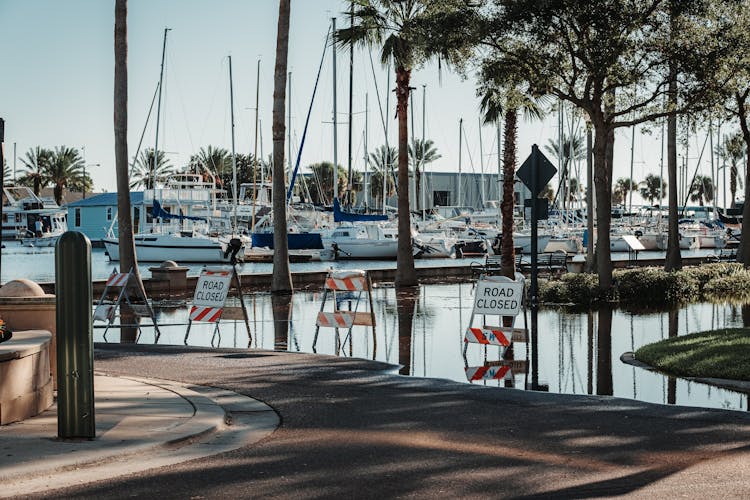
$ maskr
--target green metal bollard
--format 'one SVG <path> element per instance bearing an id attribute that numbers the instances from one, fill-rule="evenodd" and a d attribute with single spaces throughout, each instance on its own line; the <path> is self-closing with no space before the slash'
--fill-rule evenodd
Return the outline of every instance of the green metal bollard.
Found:
<path id="1" fill-rule="evenodd" d="M 58 239 L 55 252 L 56 284 L 57 367 L 58 393 L 58 438 L 95 438 L 93 356 L 91 245 L 89 239 L 81 232 L 67 231 Z"/>

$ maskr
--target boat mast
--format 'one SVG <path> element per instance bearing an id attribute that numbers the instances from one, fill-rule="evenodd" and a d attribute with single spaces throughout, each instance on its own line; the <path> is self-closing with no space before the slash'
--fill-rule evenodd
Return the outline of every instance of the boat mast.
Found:
<path id="1" fill-rule="evenodd" d="M 423 222 L 425 219 L 425 190 L 426 178 L 424 170 L 425 166 L 425 160 L 424 162 L 425 152 L 425 110 L 426 88 L 426 84 L 423 84 L 423 96 L 422 119 L 422 153 L 420 159 L 420 167 L 421 171 L 420 182 L 422 216 Z"/>
<path id="2" fill-rule="evenodd" d="M 484 155 L 483 151 L 482 128 L 482 124 L 481 117 L 478 118 L 479 132 L 479 137 L 480 159 L 480 172 L 481 170 L 480 179 L 480 202 L 482 203 L 481 207 L 484 208 L 485 195 L 484 190 Z"/>
<path id="3" fill-rule="evenodd" d="M 629 190 L 629 194 L 628 211 L 632 218 L 632 195 L 634 188 L 633 182 L 634 182 L 633 176 L 634 174 L 633 170 L 634 166 L 634 153 L 635 131 L 635 125 L 632 126 L 631 141 L 631 148 L 630 169 Z"/>
<path id="4" fill-rule="evenodd" d="M 333 93 L 333 200 L 337 200 L 337 186 L 338 182 L 337 161 L 337 85 L 336 68 L 336 20 L 335 16 L 332 20 L 332 28 L 334 39 L 332 46 Z"/>
<path id="5" fill-rule="evenodd" d="M 291 99 L 291 92 L 292 88 L 291 83 L 292 73 L 291 70 L 288 74 L 288 86 L 287 99 L 288 107 L 287 124 L 288 122 L 287 131 L 287 157 L 288 171 L 287 178 L 291 179 L 292 165 L 291 130 L 291 110 L 292 106 Z M 287 198 L 287 205 L 291 199 L 291 191 L 289 196 Z"/>
<path id="6" fill-rule="evenodd" d="M 231 127 L 232 166 L 232 187 L 233 203 L 232 230 L 235 234 L 237 230 L 237 172 L 235 148 L 235 130 L 234 109 L 233 94 L 232 71 L 232 64 L 231 55 L 228 56 L 229 64 L 230 103 Z"/>
<path id="7" fill-rule="evenodd" d="M 385 144 L 385 158 L 383 164 L 384 173 L 383 171 L 382 202 L 382 213 L 386 215 L 387 178 L 392 172 L 391 156 L 388 138 L 388 130 L 389 120 L 384 119 L 384 132 L 385 136 L 384 140 Z M 385 113 L 387 117 L 389 108 L 390 86 L 390 60 L 389 60 L 386 71 L 387 75 L 386 90 L 386 96 Z M 395 175 L 394 177 L 394 184 L 398 190 Z"/>
<path id="8" fill-rule="evenodd" d="M 352 171 L 353 153 L 352 146 L 353 116 L 353 73 L 354 51 L 353 39 L 350 38 L 350 54 L 349 77 L 349 98 L 348 121 L 348 167 L 347 190 L 346 201 L 347 207 L 351 207 L 352 201 Z M 354 18 L 353 9 L 353 1 L 350 1 L 350 30 L 353 29 L 353 22 Z"/>
<path id="9" fill-rule="evenodd" d="M 160 119 L 160 112 L 163 82 L 163 78 L 165 62 L 165 55 L 167 38 L 167 34 L 170 28 L 164 28 L 163 41 L 163 48 L 161 62 L 160 75 L 158 89 L 158 95 L 157 108 L 156 123 L 155 142 L 153 160 L 150 175 L 151 188 L 155 190 L 156 189 L 155 174 L 157 168 L 158 152 L 158 143 Z"/>
<path id="10" fill-rule="evenodd" d="M 365 208 L 367 209 L 369 203 L 369 192 L 368 179 L 369 169 L 368 146 L 368 118 L 369 120 L 368 111 L 368 95 L 366 92 L 365 97 L 365 122 L 363 144 L 364 142 L 364 165 L 365 169 L 364 182 L 364 196 Z M 367 214 L 367 210 L 365 211 Z"/>
<path id="11" fill-rule="evenodd" d="M 457 206 L 460 207 L 462 202 L 461 189 L 461 183 L 462 161 L 462 141 L 463 131 L 462 126 L 463 120 L 464 119 L 460 118 L 459 123 L 459 150 L 458 173 L 458 185 Z"/>
<path id="12" fill-rule="evenodd" d="M 497 180 L 498 199 L 502 202 L 497 204 L 498 212 L 498 223 L 502 225 L 502 203 L 504 192 L 503 186 L 502 184 L 504 180 L 503 174 L 502 161 L 501 127 L 499 117 L 496 121 L 497 163 L 497 169 L 498 173 Z"/>
<path id="13" fill-rule="evenodd" d="M 253 156 L 254 160 L 253 179 L 253 197 L 252 204 L 251 227 L 251 231 L 254 230 L 255 224 L 257 197 L 257 173 L 260 163 L 258 160 L 258 144 L 259 122 L 259 84 L 260 62 L 260 58 L 257 62 L 256 81 L 255 131 L 254 149 Z"/>

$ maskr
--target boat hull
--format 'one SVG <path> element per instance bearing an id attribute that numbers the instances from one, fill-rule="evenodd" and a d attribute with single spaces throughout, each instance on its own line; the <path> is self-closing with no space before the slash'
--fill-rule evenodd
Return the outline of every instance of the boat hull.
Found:
<path id="1" fill-rule="evenodd" d="M 181 263 L 218 263 L 229 262 L 229 258 L 224 256 L 224 247 L 220 242 L 208 239 L 190 238 L 176 238 L 169 242 L 155 237 L 152 242 L 144 239 L 135 241 L 136 258 L 142 262 L 160 262 L 171 260 Z M 119 243 L 117 239 L 102 239 L 110 260 L 119 262 Z M 176 240 L 193 240 L 191 241 L 174 241 Z"/>
<path id="2" fill-rule="evenodd" d="M 383 260 L 393 260 L 397 258 L 398 240 L 373 240 L 365 239 L 348 241 L 344 240 L 337 241 L 324 239 L 323 243 L 326 248 L 332 248 L 333 244 L 337 246 L 336 259 L 360 259 Z"/>
<path id="3" fill-rule="evenodd" d="M 288 250 L 324 249 L 320 233 L 287 233 Z M 251 235 L 253 248 L 265 248 L 274 249 L 274 234 L 270 232 L 268 233 L 254 233 Z"/>

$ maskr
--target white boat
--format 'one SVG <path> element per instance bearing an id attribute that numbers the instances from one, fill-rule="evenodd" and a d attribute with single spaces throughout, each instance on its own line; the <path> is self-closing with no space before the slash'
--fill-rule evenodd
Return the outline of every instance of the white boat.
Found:
<path id="1" fill-rule="evenodd" d="M 531 253 L 531 238 L 530 234 L 518 233 L 514 233 L 513 238 L 515 248 L 521 248 L 521 253 Z M 537 239 L 537 251 L 540 253 L 547 247 L 552 235 L 538 234 Z"/>
<path id="2" fill-rule="evenodd" d="M 389 260 L 396 259 L 398 247 L 397 228 L 372 223 L 368 224 L 359 223 L 355 225 L 353 224 L 342 225 L 328 233 L 322 235 L 324 250 L 333 251 L 335 258 L 340 259 L 358 259 Z M 325 258 L 322 251 L 321 258 Z"/>
<path id="3" fill-rule="evenodd" d="M 176 233 L 151 233 L 134 235 L 136 254 L 138 261 L 147 262 L 160 262 L 171 260 L 181 263 L 209 263 L 230 262 L 230 256 L 225 254 L 229 239 L 210 238 L 195 231 L 183 231 Z M 110 260 L 119 262 L 119 244 L 117 238 L 104 238 L 103 242 Z"/>
<path id="4" fill-rule="evenodd" d="M 2 239 L 21 239 L 24 246 L 28 246 L 35 240 L 39 240 L 39 246 L 53 246 L 57 238 L 52 238 L 67 231 L 67 211 L 61 208 L 53 201 L 45 200 L 35 195 L 30 188 L 23 186 L 7 186 L 2 189 L 3 214 L 2 227 Z M 41 236 L 36 235 L 36 220 L 41 220 L 43 228 Z"/>
<path id="5" fill-rule="evenodd" d="M 420 250 L 414 256 L 420 258 L 456 258 L 457 244 L 459 240 L 446 234 L 442 231 L 430 231 L 428 232 L 419 232 L 414 238 L 414 246 Z"/>

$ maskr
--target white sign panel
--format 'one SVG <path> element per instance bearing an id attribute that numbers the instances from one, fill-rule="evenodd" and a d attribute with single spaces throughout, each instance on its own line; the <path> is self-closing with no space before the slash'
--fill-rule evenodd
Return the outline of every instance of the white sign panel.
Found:
<path id="1" fill-rule="evenodd" d="M 232 271 L 216 270 L 203 270 L 198 280 L 194 294 L 193 305 L 219 308 L 223 307 L 230 287 L 230 283 L 232 276 Z"/>
<path id="2" fill-rule="evenodd" d="M 474 314 L 482 314 L 506 316 L 515 316 L 519 314 L 521 308 L 524 286 L 523 280 L 518 280 L 514 281 L 504 277 L 487 277 L 477 282 L 475 299 L 474 304 Z"/>

